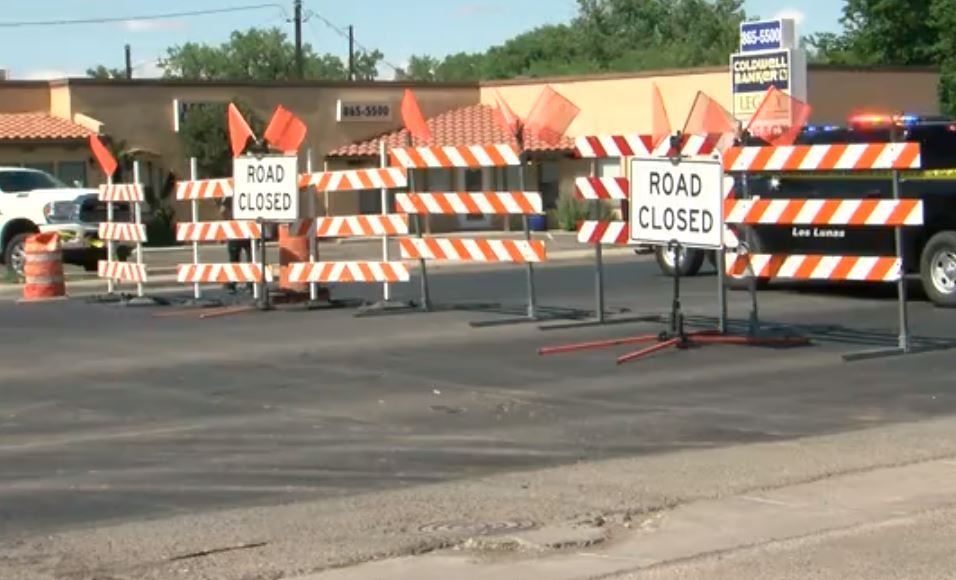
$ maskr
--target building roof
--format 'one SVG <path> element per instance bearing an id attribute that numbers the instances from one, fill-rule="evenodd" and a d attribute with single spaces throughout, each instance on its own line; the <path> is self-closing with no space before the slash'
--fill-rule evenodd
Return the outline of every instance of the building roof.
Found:
<path id="1" fill-rule="evenodd" d="M 71 121 L 44 113 L 0 113 L 0 141 L 62 140 L 79 140 L 87 138 L 94 133 L 89 129 Z"/>
<path id="2" fill-rule="evenodd" d="M 428 119 L 427 124 L 434 139 L 427 145 L 436 146 L 449 146 L 483 144 L 510 144 L 517 145 L 516 139 L 498 122 L 494 107 L 478 104 L 455 109 Z M 388 148 L 398 148 L 407 146 L 409 133 L 404 129 L 384 134 L 370 140 L 358 142 L 335 149 L 328 154 L 329 157 L 373 157 L 380 155 L 380 143 L 384 140 Z M 570 152 L 574 150 L 574 141 L 566 136 L 557 143 L 551 144 L 525 133 L 525 150 L 532 152 Z M 413 145 L 425 145 L 416 141 Z"/>

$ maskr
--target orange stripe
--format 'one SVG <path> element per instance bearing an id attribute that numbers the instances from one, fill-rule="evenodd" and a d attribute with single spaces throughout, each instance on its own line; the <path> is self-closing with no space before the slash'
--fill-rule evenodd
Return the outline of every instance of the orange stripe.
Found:
<path id="1" fill-rule="evenodd" d="M 333 265 L 328 263 L 318 267 L 318 281 L 323 281 L 321 282 L 330 281 Z M 312 268 L 316 268 L 316 266 L 312 266 Z"/>
<path id="2" fill-rule="evenodd" d="M 448 168 L 452 167 L 456 165 L 450 158 L 447 154 L 445 149 L 440 147 L 431 147 L 427 149 L 429 149 L 437 160 L 439 167 Z"/>
<path id="3" fill-rule="evenodd" d="M 362 277 L 362 281 L 370 281 L 374 280 L 374 275 L 368 263 L 362 262 L 357 265 L 357 266 L 361 273 Z"/>
<path id="4" fill-rule="evenodd" d="M 875 210 L 880 200 L 866 199 L 861 201 L 857 208 L 848 220 L 848 225 L 863 225 Z"/>
<path id="5" fill-rule="evenodd" d="M 425 204 L 423 196 L 416 194 L 409 194 L 413 204 L 419 214 L 428 214 L 429 210 L 426 204 Z"/>
<path id="6" fill-rule="evenodd" d="M 435 194 L 433 197 L 437 202 L 441 209 L 441 213 L 446 214 L 455 214 L 457 213 L 451 204 L 449 200 L 449 196 L 439 194 Z M 450 195 L 456 195 L 455 193 Z"/>
<path id="7" fill-rule="evenodd" d="M 795 277 L 799 279 L 807 279 L 811 278 L 814 271 L 822 259 L 822 256 L 806 256 L 800 265 L 796 270 Z"/>
<path id="8" fill-rule="evenodd" d="M 533 241 L 530 245 L 532 250 L 541 262 L 546 261 L 546 245 L 542 242 Z"/>
<path id="9" fill-rule="evenodd" d="M 496 214 L 507 214 L 508 212 L 507 208 L 503 202 L 502 198 L 503 197 L 493 193 L 486 194 L 486 197 L 493 209 Z"/>
<path id="10" fill-rule="evenodd" d="M 526 193 L 522 192 L 512 192 L 511 194 L 521 209 L 523 213 L 530 214 L 535 212 L 535 209 L 530 197 Z"/>
<path id="11" fill-rule="evenodd" d="M 725 153 L 723 157 L 723 161 L 725 170 L 730 171 L 731 169 L 739 158 L 743 150 L 741 147 L 730 147 Z"/>
<path id="12" fill-rule="evenodd" d="M 792 152 L 784 164 L 784 170 L 795 170 L 799 169 L 801 165 L 811 150 L 809 146 L 797 146 Z"/>
<path id="13" fill-rule="evenodd" d="M 398 273 L 394 267 L 389 263 L 383 263 L 381 267 L 388 282 L 397 282 L 399 278 Z"/>
<path id="14" fill-rule="evenodd" d="M 786 256 L 784 255 L 772 255 L 765 269 L 758 273 L 757 274 L 758 277 L 767 278 L 776 278 L 785 262 Z"/>
<path id="15" fill-rule="evenodd" d="M 835 168 L 848 148 L 846 144 L 834 144 L 828 146 L 828 151 L 823 157 L 818 165 L 815 169 L 824 170 L 831 170 Z"/>
<path id="16" fill-rule="evenodd" d="M 866 147 L 859 160 L 855 163 L 854 168 L 858 170 L 869 169 L 873 167 L 880 156 L 890 145 L 872 144 Z"/>
<path id="17" fill-rule="evenodd" d="M 356 176 L 360 184 L 362 185 L 361 189 L 374 189 L 375 185 L 374 181 L 370 177 L 369 172 L 363 171 L 358 171 Z"/>
<path id="18" fill-rule="evenodd" d="M 769 207 L 769 200 L 755 200 L 746 214 L 744 218 L 744 222 L 749 224 L 758 223 L 766 212 Z"/>
<path id="19" fill-rule="evenodd" d="M 421 154 L 418 149 L 414 148 L 409 148 L 404 151 L 408 154 L 410 159 L 412 166 L 416 168 L 427 168 L 428 166 L 424 158 Z"/>
<path id="20" fill-rule="evenodd" d="M 453 147 L 462 157 L 466 166 L 470 168 L 479 167 L 481 164 L 476 156 L 468 146 Z M 479 149 L 483 149 L 479 146 L 475 147 Z M 488 148 L 482 148 L 486 150 Z"/>
<path id="21" fill-rule="evenodd" d="M 756 156 L 747 169 L 753 171 L 760 171 L 764 170 L 777 149 L 773 147 L 760 147 Z"/>
<path id="22" fill-rule="evenodd" d="M 463 241 L 456 239 L 449 239 L 450 242 L 454 250 L 460 258 L 471 259 L 472 257 L 469 253 Z M 447 258 L 447 256 L 443 256 L 443 258 Z"/>
<path id="23" fill-rule="evenodd" d="M 489 156 L 494 166 L 504 166 L 509 165 L 503 153 L 495 146 L 487 146 L 483 148 Z"/>
<path id="24" fill-rule="evenodd" d="M 893 267 L 895 262 L 895 258 L 880 258 L 869 273 L 868 272 L 867 280 L 874 281 L 882 281 L 886 279 Z"/>
<path id="25" fill-rule="evenodd" d="M 900 225 L 904 224 L 907 218 L 914 212 L 917 205 L 917 200 L 905 199 L 907 200 L 899 200 L 888 218 L 886 225 Z"/>
<path id="26" fill-rule="evenodd" d="M 459 198 L 465 206 L 469 214 L 479 214 L 483 213 L 476 202 L 476 197 L 484 195 L 486 198 L 490 198 L 490 196 L 480 193 L 471 194 L 462 192 L 462 193 L 457 194 Z"/>
<path id="27" fill-rule="evenodd" d="M 476 240 L 479 251 L 486 261 L 498 261 L 497 254 L 493 250 L 490 243 L 485 240 Z"/>
<path id="28" fill-rule="evenodd" d="M 511 241 L 506 241 L 503 245 L 510 257 L 512 262 L 517 263 L 524 263 L 526 260 L 523 255 L 520 251 L 518 247 L 518 243 Z"/>
<path id="29" fill-rule="evenodd" d="M 420 254 L 417 250 L 412 240 L 406 239 L 399 239 L 402 256 L 403 255 L 407 256 L 415 259 L 420 259 Z"/>
<path id="30" fill-rule="evenodd" d="M 837 261 L 837 265 L 829 275 L 829 279 L 834 280 L 847 280 L 858 259 L 854 257 L 843 257 Z"/>
<path id="31" fill-rule="evenodd" d="M 839 200 L 825 200 L 818 212 L 812 218 L 812 223 L 817 224 L 825 224 L 830 222 L 835 214 L 839 209 L 841 204 Z"/>
<path id="32" fill-rule="evenodd" d="M 917 158 L 920 154 L 920 143 L 906 143 L 893 165 L 894 168 L 901 169 L 905 169 L 917 166 L 916 161 Z"/>
<path id="33" fill-rule="evenodd" d="M 802 199 L 796 199 L 787 204 L 784 210 L 779 218 L 777 223 L 782 224 L 791 224 L 795 222 L 800 212 L 806 204 L 806 200 Z"/>

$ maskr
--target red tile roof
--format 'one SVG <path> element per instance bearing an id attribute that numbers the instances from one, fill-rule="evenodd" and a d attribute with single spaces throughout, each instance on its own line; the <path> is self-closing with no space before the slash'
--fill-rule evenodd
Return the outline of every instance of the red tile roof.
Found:
<path id="1" fill-rule="evenodd" d="M 444 146 L 481 144 L 516 144 L 516 141 L 498 121 L 493 107 L 479 104 L 452 110 L 426 120 L 434 141 L 427 145 Z M 328 157 L 367 157 L 379 155 L 380 142 L 384 140 L 389 148 L 407 147 L 408 131 L 404 128 L 366 141 L 354 143 L 331 151 Z M 556 145 L 545 142 L 529 134 L 525 134 L 525 150 L 533 152 L 553 151 L 560 152 L 570 152 L 574 150 L 574 140 L 564 137 Z M 425 145 L 416 141 L 415 145 Z"/>
<path id="2" fill-rule="evenodd" d="M 92 135 L 93 131 L 66 119 L 59 118 L 45 113 L 0 113 L 0 141 L 49 140 L 74 140 L 85 139 Z"/>

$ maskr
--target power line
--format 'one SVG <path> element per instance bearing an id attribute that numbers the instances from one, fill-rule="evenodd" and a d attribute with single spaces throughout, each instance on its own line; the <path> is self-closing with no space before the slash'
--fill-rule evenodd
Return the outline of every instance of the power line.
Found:
<path id="1" fill-rule="evenodd" d="M 226 8 L 197 10 L 146 15 L 119 17 L 105 17 L 78 19 L 69 19 L 38 21 L 0 21 L 0 28 L 84 25 L 113 23 L 135 21 L 148 21 L 172 19 L 260 10 L 269 8 L 283 10 L 283 6 L 276 3 L 261 4 L 240 6 Z"/>
<path id="2" fill-rule="evenodd" d="M 321 21 L 330 29 L 344 39 L 349 40 L 349 30 L 338 26 L 329 20 L 321 14 L 310 9 L 307 16 L 313 16 Z M 365 53 L 371 53 L 371 50 L 357 41 L 352 35 L 352 40 L 355 47 Z M 383 58 L 380 62 L 397 73 L 403 70 L 401 68 L 391 63 Z M 311 22 L 311 18 L 307 21 Z"/>

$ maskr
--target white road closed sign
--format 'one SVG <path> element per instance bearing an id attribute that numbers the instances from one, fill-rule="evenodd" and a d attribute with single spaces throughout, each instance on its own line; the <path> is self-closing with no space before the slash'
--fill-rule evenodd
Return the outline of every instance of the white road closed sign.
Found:
<path id="1" fill-rule="evenodd" d="M 237 158 L 234 162 L 234 174 L 233 220 L 251 220 L 262 219 L 266 221 L 287 222 L 299 220 L 299 195 L 297 157 L 285 156 L 268 156 L 257 158 L 249 156 Z"/>
<path id="2" fill-rule="evenodd" d="M 719 160 L 684 160 L 675 165 L 669 159 L 661 158 L 646 159 L 634 158 L 631 163 L 630 198 L 630 242 L 637 244 L 666 245 L 674 240 L 686 247 L 706 249 L 719 249 L 722 243 L 723 221 L 723 168 Z"/>

